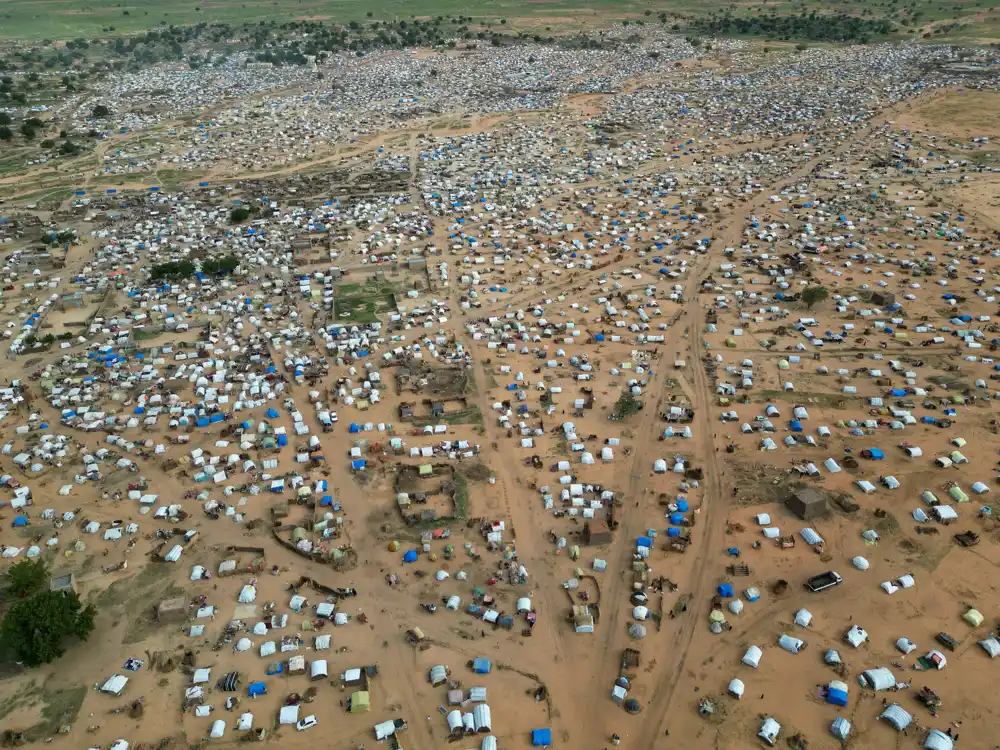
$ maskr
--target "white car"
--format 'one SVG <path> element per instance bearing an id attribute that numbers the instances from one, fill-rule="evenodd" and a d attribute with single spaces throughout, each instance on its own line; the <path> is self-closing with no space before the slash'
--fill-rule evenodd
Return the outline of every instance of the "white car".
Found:
<path id="1" fill-rule="evenodd" d="M 316 715 L 310 715 L 296 722 L 296 727 L 297 731 L 303 731 L 310 728 L 314 727 L 317 723 Z"/>

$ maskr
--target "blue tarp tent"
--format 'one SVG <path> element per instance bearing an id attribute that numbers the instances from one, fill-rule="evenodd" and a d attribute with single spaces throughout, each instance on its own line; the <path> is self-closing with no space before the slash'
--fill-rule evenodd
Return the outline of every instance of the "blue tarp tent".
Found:
<path id="1" fill-rule="evenodd" d="M 362 459 L 352 460 L 352 470 L 362 470 L 366 468 L 366 461 Z"/>
<path id="2" fill-rule="evenodd" d="M 802 426 L 800 420 L 792 420 L 790 423 L 790 428 L 792 432 L 802 432 Z"/>
<path id="3" fill-rule="evenodd" d="M 288 445 L 287 435 L 281 434 L 276 436 L 277 445 L 280 447 L 284 447 Z"/>
<path id="4" fill-rule="evenodd" d="M 734 589 L 732 585 L 727 583 L 728 584 L 720 584 L 717 588 L 718 594 L 723 597 L 734 597 Z"/>
<path id="5" fill-rule="evenodd" d="M 637 546 L 650 548 L 653 546 L 652 539 L 648 537 L 644 536 L 639 536 L 637 542 Z"/>
<path id="6" fill-rule="evenodd" d="M 254 697 L 266 694 L 266 685 L 262 682 L 251 682 L 248 686 L 248 697 Z"/>
<path id="7" fill-rule="evenodd" d="M 536 729 L 532 730 L 532 746 L 539 747 L 547 747 L 551 745 L 551 729 L 546 728 L 544 729 Z"/>
<path id="8" fill-rule="evenodd" d="M 482 657 L 478 657 L 473 660 L 473 671 L 478 674 L 488 674 L 491 670 L 491 662 L 488 658 Z"/>
<path id="9" fill-rule="evenodd" d="M 265 413 L 266 417 L 273 419 L 279 417 L 279 412 L 273 408 L 269 408 Z"/>
<path id="10" fill-rule="evenodd" d="M 921 423 L 926 424 L 936 424 L 936 418 L 932 416 L 922 416 L 921 419 Z"/>
<path id="11" fill-rule="evenodd" d="M 893 397 L 906 397 L 906 389 L 895 388 L 890 390 L 890 395 Z"/>
<path id="12" fill-rule="evenodd" d="M 837 706 L 846 707 L 848 700 L 848 691 L 832 684 L 827 688 L 826 698 L 826 702 Z"/>
<path id="13" fill-rule="evenodd" d="M 196 425 L 199 427 L 205 427 L 210 424 L 210 420 L 206 417 L 199 417 L 196 421 Z"/>
<path id="14" fill-rule="evenodd" d="M 676 512 L 669 515 L 669 524 L 676 526 L 684 525 L 685 518 L 681 512 Z"/>
<path id="15" fill-rule="evenodd" d="M 871 460 L 883 460 L 885 457 L 884 450 L 877 448 L 872 448 L 863 453 L 863 457 L 868 458 Z"/>
<path id="16" fill-rule="evenodd" d="M 681 532 L 680 528 L 675 527 L 667 528 L 667 538 L 674 538 L 679 537 Z"/>
<path id="17" fill-rule="evenodd" d="M 28 518 L 24 516 L 19 516 L 14 519 L 12 526 L 16 528 L 21 527 L 26 527 L 28 524 Z"/>
<path id="18" fill-rule="evenodd" d="M 405 563 L 416 562 L 418 556 L 416 550 L 409 550 L 404 554 L 403 561 Z"/>
<path id="19" fill-rule="evenodd" d="M 689 505 L 686 499 L 681 498 L 676 501 L 676 505 L 679 512 L 688 512 L 689 508 Z"/>
<path id="20" fill-rule="evenodd" d="M 358 425 L 355 423 L 351 423 L 349 426 L 349 431 L 352 435 L 353 434 L 359 433 L 360 429 Z"/>
<path id="21" fill-rule="evenodd" d="M 265 673 L 270 676 L 283 673 L 284 669 L 284 662 L 278 661 L 270 664 L 268 666 Z"/>

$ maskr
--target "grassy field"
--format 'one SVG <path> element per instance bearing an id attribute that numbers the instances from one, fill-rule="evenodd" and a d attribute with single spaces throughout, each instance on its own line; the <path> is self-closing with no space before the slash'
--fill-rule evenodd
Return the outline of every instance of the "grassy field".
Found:
<path id="1" fill-rule="evenodd" d="M 665 2 L 661 0 L 588 0 L 581 4 L 566 0 L 499 0 L 486 5 L 474 5 L 456 0 L 375 0 L 371 2 L 345 0 L 166 0 L 153 6 L 126 0 L 120 4 L 111 0 L 4 0 L 0 5 L 0 38 L 65 40 L 74 38 L 132 34 L 163 25 L 192 25 L 200 23 L 227 22 L 235 26 L 244 22 L 310 20 L 344 23 L 371 19 L 392 20 L 444 15 L 471 16 L 475 25 L 490 24 L 510 30 L 547 28 L 554 34 L 629 19 L 638 20 L 649 14 L 648 23 L 656 23 L 656 14 L 703 16 L 728 10 L 739 16 L 769 13 L 842 12 L 870 18 L 898 18 L 918 10 L 919 16 L 909 24 L 911 28 L 963 18 L 968 24 L 949 33 L 974 38 L 979 27 L 995 32 L 999 19 L 993 19 L 1000 0 L 962 0 L 953 3 L 927 0 L 893 3 L 887 1 L 874 4 L 859 0 L 776 0 L 735 4 L 721 0 Z"/>

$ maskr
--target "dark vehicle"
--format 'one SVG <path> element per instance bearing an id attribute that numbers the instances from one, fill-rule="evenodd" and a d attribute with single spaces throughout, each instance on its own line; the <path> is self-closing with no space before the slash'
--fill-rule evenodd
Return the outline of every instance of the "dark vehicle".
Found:
<path id="1" fill-rule="evenodd" d="M 838 585 L 842 583 L 842 577 L 837 573 L 833 571 L 829 571 L 809 578 L 805 583 L 806 588 L 813 592 L 819 592 Z"/>
<path id="2" fill-rule="evenodd" d="M 956 650 L 958 646 L 958 641 L 948 634 L 940 631 L 935 637 L 936 641 L 943 646 L 952 651 Z"/>

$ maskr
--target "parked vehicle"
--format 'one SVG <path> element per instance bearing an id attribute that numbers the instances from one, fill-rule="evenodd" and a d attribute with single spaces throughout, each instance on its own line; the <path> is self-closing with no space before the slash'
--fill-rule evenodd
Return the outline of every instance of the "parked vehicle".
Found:
<path id="1" fill-rule="evenodd" d="M 833 571 L 828 571 L 809 578 L 805 583 L 806 588 L 813 592 L 819 592 L 824 590 L 841 584 L 843 579 L 839 574 Z"/>

